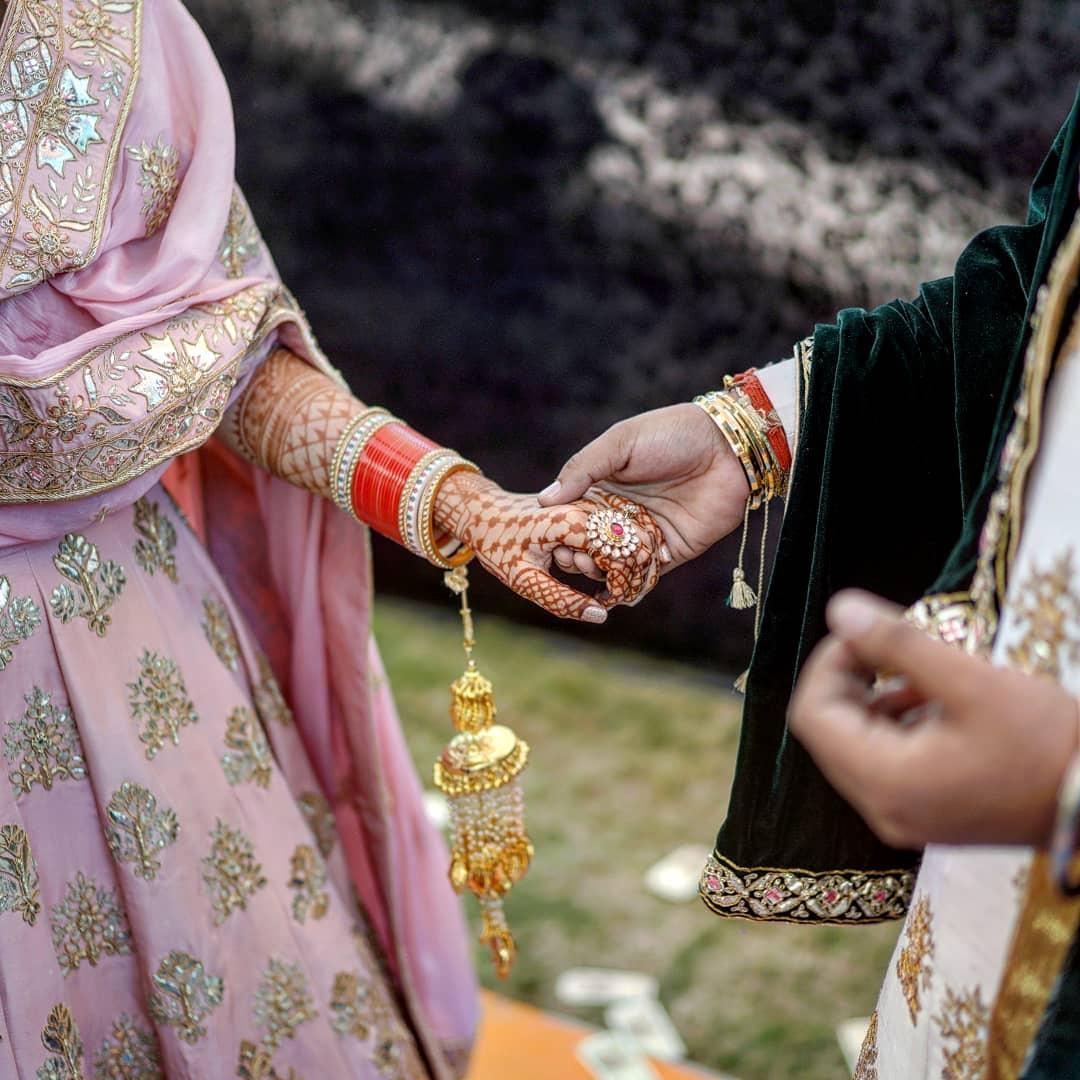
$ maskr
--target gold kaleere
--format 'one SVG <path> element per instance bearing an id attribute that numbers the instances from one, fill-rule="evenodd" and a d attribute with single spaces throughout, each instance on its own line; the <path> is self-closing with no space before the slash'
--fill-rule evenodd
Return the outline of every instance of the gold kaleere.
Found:
<path id="1" fill-rule="evenodd" d="M 459 894 L 469 889 L 478 899 L 484 921 L 480 941 L 489 946 L 498 977 L 507 977 L 516 956 L 516 946 L 503 909 L 503 898 L 528 869 L 534 851 L 525 829 L 523 796 L 518 778 L 528 760 L 529 746 L 510 729 L 494 723 L 496 712 L 491 683 L 477 669 L 472 653 L 475 644 L 472 614 L 468 604 L 468 579 L 465 565 L 446 573 L 445 584 L 460 598 L 467 663 L 465 673 L 451 685 L 451 717 L 457 731 L 434 766 L 434 785 L 448 797 L 452 838 L 450 881 Z"/>

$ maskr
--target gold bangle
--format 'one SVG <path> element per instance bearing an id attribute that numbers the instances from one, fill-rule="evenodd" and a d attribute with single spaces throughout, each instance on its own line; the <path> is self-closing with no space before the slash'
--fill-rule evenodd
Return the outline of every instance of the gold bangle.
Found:
<path id="1" fill-rule="evenodd" d="M 356 520 L 360 521 L 352 505 L 352 480 L 357 462 L 368 442 L 377 430 L 388 424 L 400 421 L 381 406 L 366 409 L 349 421 L 339 437 L 332 460 L 330 475 L 331 498 L 336 505 Z"/>
<path id="2" fill-rule="evenodd" d="M 450 555 L 445 555 L 439 550 L 434 538 L 434 509 L 438 494 L 446 480 L 456 473 L 466 471 L 478 474 L 482 471 L 473 463 L 455 454 L 454 459 L 443 464 L 429 481 L 420 510 L 419 518 L 421 527 L 420 540 L 424 557 L 434 565 L 444 569 L 453 569 L 466 564 L 473 558 L 473 552 L 466 546 L 462 545 Z"/>
<path id="3" fill-rule="evenodd" d="M 427 553 L 423 549 L 420 523 L 422 519 L 422 501 L 433 477 L 437 472 L 441 464 L 449 464 L 459 458 L 455 451 L 440 447 L 428 452 L 418 460 L 409 475 L 403 488 L 398 510 L 398 527 L 404 546 L 412 553 L 425 558 Z"/>

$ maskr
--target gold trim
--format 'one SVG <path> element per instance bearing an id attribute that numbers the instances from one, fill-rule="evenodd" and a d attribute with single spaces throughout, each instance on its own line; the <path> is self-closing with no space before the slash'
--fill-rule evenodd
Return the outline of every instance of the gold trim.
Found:
<path id="1" fill-rule="evenodd" d="M 906 869 L 871 871 L 847 870 L 812 871 L 791 868 L 739 867 L 717 851 L 707 861 L 699 883 L 699 894 L 707 907 L 717 915 L 759 921 L 859 925 L 903 918 L 910 903 L 915 881 L 915 871 Z"/>

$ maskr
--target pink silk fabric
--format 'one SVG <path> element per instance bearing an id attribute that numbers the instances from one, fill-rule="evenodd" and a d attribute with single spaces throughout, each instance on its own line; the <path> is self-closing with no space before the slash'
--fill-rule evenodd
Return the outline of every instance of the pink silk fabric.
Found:
<path id="1" fill-rule="evenodd" d="M 11 0 L 3 31 L 5 81 L 0 81 L 0 224 L 11 224 L 0 237 L 0 555 L 49 543 L 119 513 L 153 488 L 179 453 L 197 454 L 179 483 L 213 563 L 283 686 L 312 766 L 334 813 L 353 882 L 386 953 L 414 1032 L 437 1078 L 455 1076 L 467 1054 L 477 1020 L 476 988 L 460 905 L 447 882 L 446 848 L 424 817 L 420 792 L 370 634 L 372 582 L 366 534 L 335 507 L 248 466 L 212 439 L 214 428 L 270 346 L 278 340 L 336 378 L 277 273 L 234 183 L 234 133 L 229 93 L 206 39 L 178 0 Z M 65 107 L 66 127 L 49 133 L 39 121 L 48 94 Z M 21 704 L 0 676 L 4 719 Z M 176 911 L 159 910 L 155 917 L 182 923 L 185 897 L 176 897 Z M 83 18 L 88 10 L 108 17 L 112 34 Z M 120 73 L 114 93 L 103 92 L 106 66 Z"/>

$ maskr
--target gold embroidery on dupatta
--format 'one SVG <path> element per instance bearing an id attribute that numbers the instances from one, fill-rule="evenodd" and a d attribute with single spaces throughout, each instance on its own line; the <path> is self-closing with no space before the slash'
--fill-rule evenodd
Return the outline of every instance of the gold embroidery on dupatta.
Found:
<path id="1" fill-rule="evenodd" d="M 913 906 L 908 915 L 905 930 L 906 942 L 899 955 L 896 967 L 897 977 L 909 1009 L 912 1025 L 916 1024 L 921 1009 L 920 992 L 929 990 L 933 970 L 931 962 L 934 954 L 934 941 L 929 897 L 924 895 Z"/>
<path id="2" fill-rule="evenodd" d="M 293 715 L 287 703 L 265 655 L 259 654 L 258 661 L 260 680 L 253 689 L 254 704 L 263 722 L 268 725 L 272 720 L 287 728 L 294 723 Z"/>
<path id="3" fill-rule="evenodd" d="M 866 1034 L 864 1038 L 851 1080 L 878 1080 L 877 1062 L 878 1054 L 877 1040 L 878 1024 L 878 1014 L 876 1010 L 871 1014 Z"/>
<path id="4" fill-rule="evenodd" d="M 41 610 L 31 596 L 26 596 L 11 598 L 11 581 L 5 576 L 0 575 L 0 672 L 12 663 L 15 648 L 30 637 L 41 624 Z"/>
<path id="5" fill-rule="evenodd" d="M 79 1030 L 69 1007 L 64 1004 L 57 1004 L 50 1012 L 41 1034 L 41 1041 L 46 1051 L 51 1055 L 37 1071 L 38 1080 L 85 1080 L 82 1064 L 84 1055 L 84 1049 Z"/>
<path id="6" fill-rule="evenodd" d="M 254 221 L 243 195 L 238 188 L 234 188 L 231 198 L 229 212 L 225 229 L 219 246 L 218 258 L 230 279 L 237 279 L 243 277 L 248 263 L 258 255 L 262 245 L 262 238 Z"/>
<path id="7" fill-rule="evenodd" d="M 1063 664 L 1080 662 L 1080 597 L 1073 587 L 1073 551 L 1069 549 L 1054 559 L 1046 570 L 1040 570 L 1032 559 L 1027 576 L 1012 599 L 1010 609 L 1018 626 L 1024 629 L 1018 641 L 1008 647 L 1007 656 L 1011 666 L 1027 674 L 1038 674 L 1060 679 Z"/>
<path id="8" fill-rule="evenodd" d="M 177 542 L 176 528 L 166 514 L 161 511 L 159 504 L 142 497 L 134 503 L 133 527 L 140 537 L 136 540 L 134 551 L 137 564 L 151 576 L 159 569 L 174 585 L 180 581 L 174 552 Z"/>
<path id="9" fill-rule="evenodd" d="M 214 913 L 214 925 L 222 925 L 234 910 L 246 910 L 248 899 L 268 883 L 260 863 L 256 860 L 252 840 L 238 829 L 232 829 L 218 818 L 211 834 L 212 845 L 209 854 L 202 859 L 203 877 Z"/>
<path id="10" fill-rule="evenodd" d="M 335 975 L 331 991 L 330 1007 L 332 1028 L 341 1037 L 351 1037 L 363 1041 L 373 1034 L 371 1061 L 386 1080 L 404 1080 L 426 1076 L 411 1042 L 403 1031 L 399 1020 L 389 1003 L 382 985 L 362 977 L 358 972 L 344 971 Z"/>
<path id="11" fill-rule="evenodd" d="M 121 565 L 110 560 L 102 561 L 97 546 L 82 535 L 69 533 L 60 541 L 57 553 L 52 560 L 55 568 L 77 588 L 65 583 L 55 587 L 50 597 L 50 605 L 54 615 L 65 624 L 76 618 L 85 618 L 90 629 L 100 637 L 104 637 L 112 620 L 109 610 L 120 596 L 126 584 L 126 573 Z"/>
<path id="12" fill-rule="evenodd" d="M 294 1038 L 299 1026 L 316 1018 L 318 1014 L 306 980 L 298 965 L 286 963 L 276 958 L 271 958 L 263 974 L 254 998 L 254 1017 L 256 1026 L 264 1031 L 261 1043 L 263 1048 L 272 1052 L 278 1048 L 283 1040 Z"/>
<path id="13" fill-rule="evenodd" d="M 292 911 L 295 919 L 303 924 L 309 916 L 316 920 L 324 917 L 329 909 L 329 893 L 325 890 L 327 871 L 321 856 L 309 845 L 301 844 L 296 847 L 290 859 L 290 877 L 287 884 L 293 892 Z"/>
<path id="14" fill-rule="evenodd" d="M 0 827 L 0 914 L 9 911 L 18 912 L 26 924 L 31 926 L 35 924 L 41 908 L 37 865 L 25 830 L 20 825 L 8 824 Z"/>
<path id="15" fill-rule="evenodd" d="M 965 993 L 956 993 L 948 986 L 940 1014 L 933 1018 L 941 1033 L 943 1056 L 942 1080 L 984 1080 L 987 1063 L 987 1033 L 989 1010 L 982 1000 L 981 989 L 977 987 Z"/>
<path id="16" fill-rule="evenodd" d="M 228 718 L 225 737 L 227 751 L 221 756 L 221 763 L 229 783 L 234 786 L 246 782 L 251 782 L 264 789 L 269 787 L 272 775 L 272 755 L 264 732 L 258 719 L 250 708 L 242 706 L 235 708 Z"/>
<path id="17" fill-rule="evenodd" d="M 173 809 L 160 807 L 154 794 L 141 785 L 126 781 L 113 794 L 106 807 L 106 817 L 109 823 L 105 830 L 105 837 L 113 857 L 120 863 L 131 862 L 135 876 L 147 880 L 154 880 L 162 864 L 156 854 L 175 842 L 179 833 L 179 821 Z"/>
<path id="18" fill-rule="evenodd" d="M 174 1027 L 179 1038 L 193 1045 L 208 1033 L 203 1021 L 223 1002 L 225 987 L 222 977 L 208 974 L 200 961 L 191 954 L 175 949 L 163 959 L 152 978 L 154 988 L 149 997 L 148 1006 L 151 1018 L 158 1023 Z"/>
<path id="19" fill-rule="evenodd" d="M 138 1026 L 132 1018 L 124 1012 L 113 1023 L 110 1034 L 102 1044 L 95 1057 L 96 1080 L 166 1080 L 159 1045 L 153 1033 Z"/>
<path id="20" fill-rule="evenodd" d="M 298 797 L 298 805 L 315 839 L 320 853 L 324 858 L 329 857 L 336 843 L 336 822 L 329 803 L 320 792 L 307 792 Z"/>
<path id="21" fill-rule="evenodd" d="M 198 722 L 199 717 L 187 692 L 183 677 L 176 663 L 162 654 L 144 648 L 140 663 L 140 673 L 136 681 L 128 684 L 130 709 L 133 721 L 142 726 L 138 736 L 146 746 L 146 757 L 152 760 L 168 741 L 178 747 L 182 728 Z"/>
<path id="22" fill-rule="evenodd" d="M 252 1042 L 245 1040 L 241 1042 L 236 1075 L 241 1080 L 303 1080 L 290 1066 L 287 1072 L 279 1072 L 274 1066 L 272 1053 Z"/>
<path id="23" fill-rule="evenodd" d="M 903 917 L 910 901 L 915 875 L 911 870 L 813 872 L 795 869 L 747 868 L 738 867 L 719 853 L 714 853 L 707 862 L 699 883 L 699 895 L 710 910 L 721 916 L 802 923 L 813 922 L 846 924 L 875 922 Z"/>
<path id="24" fill-rule="evenodd" d="M 80 871 L 74 880 L 67 884 L 64 900 L 52 907 L 50 918 L 54 950 L 65 977 L 77 971 L 84 961 L 95 967 L 103 956 L 132 954 L 133 948 L 126 918 L 115 893 L 103 887 Z"/>
<path id="25" fill-rule="evenodd" d="M 212 595 L 207 594 L 203 599 L 203 617 L 201 624 L 205 637 L 218 658 L 226 668 L 233 672 L 237 671 L 239 659 L 239 646 L 225 606 Z"/>
<path id="26" fill-rule="evenodd" d="M 177 174 L 180 160 L 178 151 L 159 136 L 155 143 L 142 142 L 139 146 L 127 146 L 127 154 L 140 163 L 141 169 L 139 184 L 145 194 L 142 210 L 145 221 L 145 236 L 152 236 L 165 224 L 174 206 L 180 182 Z"/>
<path id="27" fill-rule="evenodd" d="M 69 707 L 53 705 L 52 696 L 35 686 L 25 697 L 26 707 L 21 717 L 11 720 L 4 738 L 4 758 L 14 769 L 8 774 L 16 798 L 29 792 L 36 783 L 46 790 L 51 790 L 55 781 L 82 780 L 87 776 L 82 749 Z"/>
<path id="28" fill-rule="evenodd" d="M 58 0 L 15 0 L 9 31 L 0 51 L 0 218 L 6 219 L 0 232 L 0 271 L 6 264 L 13 272 L 2 285 L 12 292 L 32 287 L 50 276 L 87 265 L 95 257 L 101 238 L 122 133 L 138 79 L 142 4 L 137 0 L 110 0 L 107 13 L 99 0 L 84 0 L 68 6 Z M 65 8 L 72 18 L 66 27 L 71 43 L 65 41 L 63 23 Z"/>

